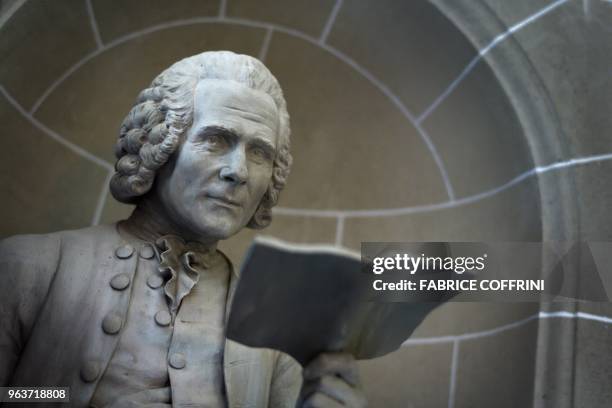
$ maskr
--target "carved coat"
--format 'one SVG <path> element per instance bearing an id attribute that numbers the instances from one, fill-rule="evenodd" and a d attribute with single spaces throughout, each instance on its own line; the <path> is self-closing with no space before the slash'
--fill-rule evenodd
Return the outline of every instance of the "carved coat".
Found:
<path id="1" fill-rule="evenodd" d="M 73 231 L 66 231 L 43 235 L 25 235 L 12 237 L 0 242 L 0 386 L 69 386 L 71 405 L 77 407 L 87 406 L 118 342 L 119 336 L 106 334 L 102 329 L 103 318 L 111 311 L 120 311 L 125 319 L 130 301 L 131 290 L 113 290 L 109 283 L 116 274 L 125 273 L 133 280 L 138 258 L 138 253 L 126 257 L 126 253 L 118 249 L 129 243 L 118 233 L 115 225 L 106 225 Z M 301 382 L 300 366 L 287 356 L 273 350 L 249 348 L 226 339 L 224 354 L 224 377 L 229 407 L 294 407 Z M 227 311 L 237 282 L 237 275 L 231 272 Z M 190 406 L 200 406 L 194 400 Z M 180 386 L 173 393 L 180 392 Z"/>

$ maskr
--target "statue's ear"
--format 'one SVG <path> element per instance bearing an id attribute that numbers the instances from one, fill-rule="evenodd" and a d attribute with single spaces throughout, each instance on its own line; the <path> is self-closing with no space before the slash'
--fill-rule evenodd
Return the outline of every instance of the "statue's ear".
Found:
<path id="1" fill-rule="evenodd" d="M 272 213 L 271 208 L 267 205 L 267 201 L 266 196 L 264 196 L 247 225 L 248 228 L 255 229 L 262 229 L 267 227 L 271 223 L 272 217 Z"/>

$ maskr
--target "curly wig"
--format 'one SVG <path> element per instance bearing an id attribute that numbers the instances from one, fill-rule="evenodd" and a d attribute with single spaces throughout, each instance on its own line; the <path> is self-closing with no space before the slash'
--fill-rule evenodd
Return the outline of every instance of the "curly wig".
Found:
<path id="1" fill-rule="evenodd" d="M 227 51 L 203 52 L 202 53 L 179 61 L 163 72 L 145 89 L 140 93 L 135 104 L 122 123 L 115 149 L 117 160 L 115 167 L 116 171 L 110 182 L 110 190 L 115 199 L 124 203 L 135 204 L 152 188 L 157 170 L 168 161 L 179 145 L 181 137 L 192 124 L 194 107 L 194 92 L 199 81 L 205 79 L 219 79 L 236 81 L 253 89 L 262 91 L 272 97 L 279 113 L 279 131 L 278 152 L 273 164 L 273 173 L 269 186 L 253 216 L 247 226 L 251 228 L 264 228 L 271 222 L 272 207 L 277 204 L 280 192 L 284 187 L 291 166 L 289 117 L 282 91 L 278 82 L 268 69 L 258 60 L 250 56 L 237 54 Z"/>

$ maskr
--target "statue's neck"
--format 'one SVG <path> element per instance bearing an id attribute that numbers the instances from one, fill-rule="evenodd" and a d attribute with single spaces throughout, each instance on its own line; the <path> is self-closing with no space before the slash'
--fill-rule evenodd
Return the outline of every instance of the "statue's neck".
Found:
<path id="1" fill-rule="evenodd" d="M 216 249 L 217 241 L 207 241 L 201 237 L 195 236 L 183 230 L 173 223 L 161 206 L 153 200 L 147 199 L 143 199 L 136 207 L 128 219 L 120 223 L 120 227 L 125 230 L 130 234 L 142 240 L 150 242 L 156 242 L 161 236 L 173 235 L 177 236 L 188 242 L 197 242 L 210 250 Z"/>

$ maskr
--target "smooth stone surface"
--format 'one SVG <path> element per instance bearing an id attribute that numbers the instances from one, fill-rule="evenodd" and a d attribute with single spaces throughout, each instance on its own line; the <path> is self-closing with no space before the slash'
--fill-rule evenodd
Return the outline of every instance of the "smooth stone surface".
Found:
<path id="1" fill-rule="evenodd" d="M 363 209 L 400 207 L 442 201 L 448 198 L 439 170 L 430 152 L 416 129 L 388 97 L 364 77 L 344 62 L 314 45 L 282 33 L 275 33 L 268 52 L 267 64 L 283 86 L 292 119 L 292 152 L 294 159 L 290 180 L 282 195 L 282 205 L 287 207 L 314 209 Z"/>
<path id="2" fill-rule="evenodd" d="M 581 220 L 580 229 L 580 239 L 586 241 L 601 241 L 605 242 L 612 241 L 612 208 L 610 203 L 612 203 L 612 182 L 611 178 L 612 172 L 612 160 L 607 160 L 587 166 L 579 166 L 558 172 L 558 177 L 565 177 L 569 180 L 573 180 L 577 185 L 577 191 L 576 198 Z M 610 151 L 612 151 L 612 143 L 610 143 Z"/>
<path id="3" fill-rule="evenodd" d="M 358 365 L 364 390 L 370 407 L 407 407 L 411 408 L 430 407 L 448 407 L 449 376 L 452 357 L 452 342 L 438 344 L 403 347 L 392 353 L 380 358 L 358 361 Z"/>
<path id="4" fill-rule="evenodd" d="M 520 45 L 541 79 L 555 107 L 562 128 L 565 134 L 555 135 L 559 143 L 568 147 L 567 152 L 572 156 L 560 158 L 566 160 L 572 157 L 583 157 L 610 152 L 610 136 L 602 136 L 602 129 L 612 129 L 612 117 L 609 113 L 609 99 L 612 92 L 612 83 L 609 79 L 609 68 L 612 57 L 612 43 L 609 39 L 611 31 L 612 9 L 607 1 L 572 2 L 568 1 L 534 24 L 530 24 L 515 33 L 513 37 Z M 527 5 L 515 7 L 522 12 L 520 16 L 511 10 L 514 5 L 502 0 L 485 0 L 498 12 L 504 21 L 514 21 L 512 25 L 551 4 L 543 0 L 533 2 L 523 2 Z"/>
<path id="5" fill-rule="evenodd" d="M 227 10 L 226 14 L 230 17 L 235 17 L 260 22 L 266 22 L 276 24 L 303 32 L 317 38 L 321 35 L 326 23 L 335 4 L 335 0 L 260 0 L 256 1 L 248 0 L 232 0 L 227 2 Z"/>
<path id="6" fill-rule="evenodd" d="M 110 285 L 113 289 L 118 290 L 122 290 L 126 289 L 129 285 L 131 280 L 130 279 L 129 275 L 125 273 L 121 273 L 113 277 L 110 282 Z"/>
<path id="7" fill-rule="evenodd" d="M 459 74 L 476 54 L 476 50 L 455 26 L 429 1 L 382 0 L 375 3 L 365 0 L 344 1 L 327 42 L 368 70 L 394 92 L 412 113 L 416 116 L 434 101 Z"/>
<path id="8" fill-rule="evenodd" d="M 423 122 L 423 126 L 436 147 L 445 166 L 457 197 L 463 197 L 479 193 L 502 186 L 523 173 L 535 167 L 528 142 L 524 135 L 518 118 L 507 96 L 500 87 L 494 73 L 487 64 L 478 64 L 460 84 L 432 114 Z"/>
<path id="9" fill-rule="evenodd" d="M 169 363 L 172 368 L 179 369 L 183 369 L 186 365 L 186 359 L 184 354 L 179 352 L 175 352 L 170 355 L 169 359 Z"/>
<path id="10" fill-rule="evenodd" d="M 113 335 L 118 333 L 120 331 L 123 324 L 123 320 L 121 316 L 116 313 L 112 312 L 103 319 L 102 326 L 103 331 L 107 334 Z"/>
<path id="11" fill-rule="evenodd" d="M 460 342 L 456 378 L 455 408 L 460 408 L 493 406 L 503 408 L 527 407 L 533 405 L 533 392 L 535 361 L 536 356 L 537 320 L 533 320 L 524 325 L 493 335 L 466 341 Z"/>
<path id="12" fill-rule="evenodd" d="M 359 251 L 361 242 L 371 241 L 394 242 L 456 241 L 460 242 L 471 241 L 481 242 L 492 241 L 541 241 L 542 231 L 539 205 L 539 193 L 536 178 L 531 178 L 496 195 L 452 208 L 416 213 L 408 215 L 381 217 L 347 218 L 344 225 L 344 245 Z"/>
<path id="13" fill-rule="evenodd" d="M 612 390 L 610 386 L 610 380 L 612 376 L 612 326 L 608 323 L 583 320 L 579 320 L 575 350 L 576 348 L 575 398 L 576 406 L 595 408 L 604 408 L 609 406 L 612 399 Z"/>
<path id="14" fill-rule="evenodd" d="M 473 334 L 491 330 L 531 318 L 537 315 L 539 311 L 539 305 L 535 303 L 517 303 L 465 302 L 452 301 L 441 306 L 433 311 L 415 330 L 411 338 L 433 338 L 452 335 Z"/>
<path id="15" fill-rule="evenodd" d="M 144 2 L 140 0 L 92 0 L 92 6 L 103 42 L 108 42 L 118 37 L 144 29 L 155 25 L 202 16 L 214 16 L 218 15 L 220 2 L 216 0 L 148 0 Z"/>
<path id="16" fill-rule="evenodd" d="M 170 313 L 166 312 L 168 311 L 161 311 L 157 312 L 154 317 L 156 323 L 160 326 L 164 327 L 170 325 L 170 324 L 172 320 Z"/>
<path id="17" fill-rule="evenodd" d="M 123 220 L 127 219 L 134 210 L 135 206 L 121 203 L 114 199 L 110 193 L 106 198 L 102 214 L 101 215 L 101 223 L 113 223 L 119 220 Z"/>
<path id="18" fill-rule="evenodd" d="M 68 0 L 64 1 L 26 1 L 0 29 L 0 54 L 2 61 L 0 65 L 0 82 L 26 110 L 29 110 L 48 87 L 67 70 L 87 54 L 95 49 L 96 45 L 87 14 L 85 1 L 77 0 Z"/>
<path id="19" fill-rule="evenodd" d="M 95 211 L 97 199 L 104 184 L 107 170 L 76 154 L 52 139 L 26 119 L 0 94 L 0 119 L 4 135 L 9 138 L 18 138 L 18 142 L 3 143 L 0 165 L 0 188 L 3 192 L 1 208 L 4 216 L 0 218 L 0 236 L 4 237 L 16 234 L 31 233 L 44 233 L 57 230 L 75 229 L 90 224 Z"/>

